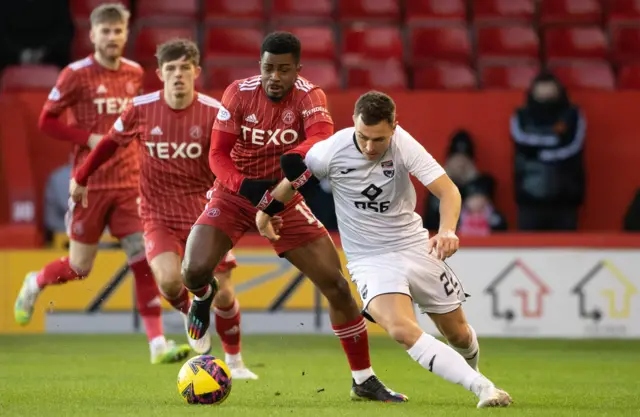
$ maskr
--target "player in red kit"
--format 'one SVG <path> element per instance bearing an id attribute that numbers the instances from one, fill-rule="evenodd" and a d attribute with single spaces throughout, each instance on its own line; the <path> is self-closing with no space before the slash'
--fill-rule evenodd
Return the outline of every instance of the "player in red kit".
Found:
<path id="1" fill-rule="evenodd" d="M 189 314 L 190 331 L 195 339 L 201 337 L 209 326 L 209 309 L 216 290 L 210 274 L 224 256 L 248 230 L 255 230 L 256 209 L 270 202 L 263 198 L 271 195 L 266 191 L 283 177 L 279 158 L 289 153 L 304 155 L 311 145 L 332 135 L 333 123 L 328 111 L 324 92 L 299 75 L 301 46 L 298 38 L 288 32 L 276 32 L 266 36 L 261 48 L 261 75 L 233 82 L 226 90 L 212 131 L 210 155 L 210 165 L 216 177 L 210 200 L 189 236 L 183 266 L 185 284 L 195 296 Z M 301 197 L 297 196 L 279 213 L 282 221 L 281 239 L 273 244 L 278 255 L 284 257 L 314 282 L 329 301 L 331 319 L 335 333 L 340 339 L 352 371 L 352 398 L 391 402 L 405 402 L 407 398 L 386 388 L 371 369 L 366 325 L 342 272 L 338 253 L 326 229 L 313 215 Z"/>
<path id="2" fill-rule="evenodd" d="M 150 345 L 152 363 L 178 362 L 190 352 L 189 345 L 177 346 L 163 337 L 159 292 L 145 256 L 141 225 L 137 208 L 139 168 L 136 149 L 131 147 L 122 149 L 93 176 L 89 184 L 89 196 L 94 203 L 91 207 L 71 206 L 68 215 L 68 232 L 70 239 L 69 255 L 48 264 L 41 271 L 28 274 L 15 304 L 15 316 L 17 323 L 29 324 L 37 297 L 46 286 L 61 284 L 89 276 L 98 248 L 98 244 L 105 227 L 109 227 L 110 233 L 119 239 L 135 278 L 137 305 L 143 320 Z M 73 167 L 75 171 L 112 125 L 134 96 L 141 92 L 142 70 L 139 65 L 122 57 L 127 38 L 128 11 L 120 4 L 102 4 L 91 13 L 91 39 L 95 46 L 95 53 L 66 67 L 61 73 L 45 104 L 38 123 L 42 131 L 57 139 L 75 143 Z M 78 125 L 72 127 L 58 120 L 67 109 L 72 112 Z"/>
<path id="3" fill-rule="evenodd" d="M 96 204 L 87 192 L 87 182 L 118 150 L 136 140 L 140 150 L 140 209 L 144 230 L 147 257 L 162 293 L 172 306 L 184 315 L 185 323 L 190 305 L 189 294 L 182 282 L 180 267 L 185 244 L 192 224 L 198 217 L 206 203 L 206 195 L 214 180 L 208 161 L 209 135 L 220 105 L 217 100 L 195 91 L 195 81 L 201 70 L 199 66 L 200 56 L 197 46 L 192 41 L 176 39 L 160 45 L 157 50 L 158 76 L 164 83 L 164 89 L 134 98 L 131 105 L 125 110 L 109 132 L 77 170 L 71 182 L 71 199 L 84 205 Z M 216 326 L 226 354 L 225 361 L 231 369 L 232 377 L 238 379 L 258 379 L 255 375 L 245 367 L 240 354 L 240 317 L 239 308 L 230 280 L 231 270 L 237 265 L 233 256 L 229 251 L 214 272 L 221 286 L 215 298 Z M 198 354 L 208 353 L 211 348 L 211 340 L 208 334 L 199 340 L 189 338 L 189 343 Z"/>

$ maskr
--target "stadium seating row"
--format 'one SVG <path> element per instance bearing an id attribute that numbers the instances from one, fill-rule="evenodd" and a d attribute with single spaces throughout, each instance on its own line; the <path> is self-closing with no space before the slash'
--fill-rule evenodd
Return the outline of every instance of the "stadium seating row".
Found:
<path id="1" fill-rule="evenodd" d="M 315 62 L 305 65 L 302 74 L 328 91 L 340 89 L 344 86 L 357 89 L 378 88 L 387 90 L 413 88 L 421 90 L 457 90 L 494 89 L 526 89 L 538 70 L 538 64 L 491 65 L 483 66 L 478 72 L 466 64 L 446 63 L 438 63 L 415 67 L 408 72 L 398 62 L 389 62 L 357 67 L 339 69 L 332 63 Z M 569 89 L 595 89 L 599 90 L 626 89 L 640 89 L 640 64 L 624 66 L 615 74 L 607 63 L 599 62 L 575 64 L 559 64 L 551 68 Z M 57 67 L 43 66 L 16 66 L 5 69 L 0 80 L 0 92 L 29 90 L 34 89 L 50 89 L 54 83 L 59 71 Z M 203 75 L 198 81 L 198 88 L 222 90 L 234 80 L 258 74 L 258 65 L 254 65 L 205 66 Z M 154 68 L 149 67 L 145 74 L 145 91 L 162 88 L 155 74 Z"/>
<path id="2" fill-rule="evenodd" d="M 431 24 L 475 22 L 512 22 L 548 24 L 605 24 L 611 22 L 640 21 L 640 4 L 634 0 L 351 0 L 345 1 L 329 0 L 136 0 L 135 18 L 145 20 L 155 19 L 193 22 L 200 21 L 211 22 L 228 21 L 254 23 L 265 20 L 294 21 L 298 25 L 301 21 L 316 22 L 338 21 L 343 22 L 369 20 L 380 22 L 397 22 L 404 21 L 410 24 Z M 94 6 L 106 0 L 71 0 L 73 16 L 78 20 L 85 20 Z"/>

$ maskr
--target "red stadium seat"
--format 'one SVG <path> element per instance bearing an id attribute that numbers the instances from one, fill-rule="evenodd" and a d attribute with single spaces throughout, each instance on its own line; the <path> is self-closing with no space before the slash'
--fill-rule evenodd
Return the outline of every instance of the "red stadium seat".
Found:
<path id="1" fill-rule="evenodd" d="M 327 63 L 317 62 L 315 63 L 306 63 L 301 71 L 301 75 L 315 85 L 320 87 L 325 91 L 340 90 L 340 80 L 336 66 L 332 63 Z"/>
<path id="2" fill-rule="evenodd" d="M 478 87 L 475 73 L 470 67 L 466 65 L 447 63 L 441 63 L 422 67 L 417 67 L 413 69 L 413 81 L 415 89 L 440 90 L 474 90 Z"/>
<path id="3" fill-rule="evenodd" d="M 70 7 L 73 19 L 75 20 L 86 21 L 89 17 L 93 9 L 102 4 L 107 3 L 113 3 L 113 0 L 70 0 Z M 129 8 L 131 2 L 128 0 L 120 0 L 118 2 Z"/>
<path id="4" fill-rule="evenodd" d="M 640 23 L 640 2 L 633 0 L 610 0 L 609 5 L 608 20 L 610 24 L 621 23 Z"/>
<path id="5" fill-rule="evenodd" d="M 4 69 L 1 75 L 0 84 L 0 92 L 10 92 L 32 90 L 49 90 L 55 85 L 60 69 L 54 66 L 46 65 L 23 65 L 19 66 L 10 66 Z"/>
<path id="6" fill-rule="evenodd" d="M 627 65 L 622 67 L 619 72 L 618 77 L 618 89 L 640 89 L 640 64 L 636 64 L 634 65 Z"/>
<path id="7" fill-rule="evenodd" d="M 387 27 L 379 27 L 356 28 L 348 28 L 343 31 L 343 43 L 342 60 L 347 65 L 356 65 L 361 62 L 365 62 L 369 60 L 392 60 L 403 61 L 403 45 L 399 29 L 395 26 Z"/>
<path id="8" fill-rule="evenodd" d="M 335 34 L 333 28 L 329 26 L 284 26 L 277 29 L 293 33 L 300 39 L 302 46 L 302 58 L 304 62 L 311 60 L 335 60 L 337 47 L 336 48 Z"/>
<path id="9" fill-rule="evenodd" d="M 463 26 L 453 26 L 449 27 L 416 27 L 411 29 L 410 36 L 411 59 L 412 63 L 443 61 L 449 61 L 463 63 L 469 63 L 471 59 L 471 47 L 467 28 Z"/>
<path id="10" fill-rule="evenodd" d="M 535 31 L 529 26 L 517 25 L 519 26 L 504 26 L 484 27 L 478 28 L 477 43 L 478 58 L 484 61 L 491 60 L 537 60 L 539 56 L 539 40 Z"/>
<path id="11" fill-rule="evenodd" d="M 528 89 L 533 79 L 539 72 L 539 66 L 536 64 L 517 64 L 515 65 L 507 65 L 485 66 L 480 71 L 481 82 L 483 89 L 511 89 L 524 90 Z"/>
<path id="12" fill-rule="evenodd" d="M 272 5 L 271 9 L 272 13 L 271 18 L 278 21 L 289 21 L 296 24 L 309 23 L 328 23 L 332 21 L 334 9 L 332 0 L 272 0 Z"/>
<path id="13" fill-rule="evenodd" d="M 151 19 L 171 21 L 180 21 L 197 22 L 199 17 L 199 0 L 136 0 L 136 19 Z"/>
<path id="14" fill-rule="evenodd" d="M 193 28 L 174 26 L 142 26 L 137 32 L 133 45 L 134 53 L 132 58 L 140 62 L 143 66 L 150 61 L 155 61 L 156 46 L 176 37 L 185 38 L 193 40 L 197 40 L 196 36 L 196 32 Z"/>
<path id="15" fill-rule="evenodd" d="M 216 27 L 212 27 L 207 30 L 205 37 L 204 54 L 205 58 L 208 62 L 213 64 L 223 62 L 235 62 L 244 61 L 257 62 L 260 57 L 260 48 L 264 34 L 262 30 L 250 28 Z"/>
<path id="16" fill-rule="evenodd" d="M 405 5 L 407 23 L 411 24 L 420 23 L 432 23 L 436 24 L 445 23 L 450 23 L 465 24 L 467 15 L 465 0 L 406 0 Z"/>
<path id="17" fill-rule="evenodd" d="M 604 33 L 599 27 L 590 27 L 558 28 L 549 28 L 544 31 L 544 38 L 546 55 L 549 60 L 567 59 L 607 59 L 609 54 L 607 40 Z"/>
<path id="18" fill-rule="evenodd" d="M 602 23 L 603 13 L 602 6 L 599 0 L 541 0 L 540 5 L 540 23 L 545 24 L 556 24 L 560 23 L 579 24 L 589 23 L 590 24 L 598 24 Z"/>
<path id="19" fill-rule="evenodd" d="M 550 69 L 568 89 L 587 89 L 610 90 L 615 88 L 615 81 L 613 71 L 608 63 L 587 63 L 579 62 L 579 63 L 563 65 L 553 65 Z"/>
<path id="20" fill-rule="evenodd" d="M 369 88 L 392 89 L 407 89 L 407 78 L 403 66 L 395 61 L 389 61 L 385 63 L 376 63 L 350 68 L 346 68 L 346 82 L 348 88 Z"/>
<path id="21" fill-rule="evenodd" d="M 396 22 L 400 20 L 400 0 L 351 0 L 347 1 L 337 1 L 337 10 L 339 19 L 343 21 L 348 20 L 353 20 L 362 21 L 366 20 L 389 21 L 394 21 Z"/>
<path id="22" fill-rule="evenodd" d="M 76 26 L 75 33 L 72 46 L 72 59 L 77 60 L 81 59 L 89 55 L 95 51 L 94 45 L 92 43 L 90 39 L 90 31 L 89 27 L 82 27 Z"/>
<path id="23" fill-rule="evenodd" d="M 636 62 L 640 61 L 640 26 L 620 26 L 611 28 L 612 53 L 614 62 L 623 63 Z"/>
<path id="24" fill-rule="evenodd" d="M 203 74 L 207 88 L 219 90 L 223 90 L 235 80 L 247 78 L 260 74 L 260 69 L 257 63 L 251 65 L 239 66 L 215 66 L 215 65 L 206 67 L 205 74 Z"/>
<path id="25" fill-rule="evenodd" d="M 265 17 L 264 0 L 204 0 L 204 17 L 207 22 L 224 21 L 234 20 L 234 22 L 239 21 L 244 21 L 252 23 L 259 22 L 261 23 Z"/>
<path id="26" fill-rule="evenodd" d="M 488 22 L 495 23 L 499 22 L 520 23 L 529 23 L 533 22 L 535 11 L 535 7 L 534 0 L 482 0 L 473 2 L 473 14 L 475 22 Z"/>

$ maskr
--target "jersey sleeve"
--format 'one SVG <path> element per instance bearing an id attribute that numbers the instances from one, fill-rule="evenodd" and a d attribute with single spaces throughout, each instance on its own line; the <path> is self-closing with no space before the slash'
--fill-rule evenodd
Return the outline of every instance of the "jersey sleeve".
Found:
<path id="1" fill-rule="evenodd" d="M 68 67 L 61 72 L 44 105 L 44 111 L 50 114 L 57 116 L 61 115 L 66 109 L 72 106 L 77 102 L 80 89 L 78 87 L 79 81 L 76 72 Z"/>
<path id="2" fill-rule="evenodd" d="M 315 143 L 307 152 L 304 160 L 307 167 L 316 178 L 321 179 L 329 177 L 331 161 L 333 157 L 335 148 L 333 138 L 336 136 L 332 136 L 331 138 Z"/>
<path id="3" fill-rule="evenodd" d="M 126 146 L 141 133 L 140 124 L 138 114 L 137 107 L 133 105 L 129 105 L 116 121 L 106 136 L 108 138 L 114 141 L 121 146 Z"/>
<path id="4" fill-rule="evenodd" d="M 242 104 L 240 95 L 240 91 L 236 82 L 234 82 L 226 89 L 223 95 L 218 113 L 213 126 L 213 130 L 218 130 L 224 132 L 240 135 L 241 131 L 242 113 Z"/>
<path id="5" fill-rule="evenodd" d="M 398 131 L 396 139 L 400 148 L 400 152 L 402 159 L 410 174 L 414 176 L 425 186 L 427 186 L 440 177 L 445 174 L 445 170 L 426 150 L 420 143 L 407 132 L 397 126 Z"/>
<path id="6" fill-rule="evenodd" d="M 315 88 L 303 97 L 299 105 L 299 110 L 303 120 L 303 125 L 305 130 L 309 129 L 309 127 L 319 122 L 327 123 L 333 125 L 333 121 L 327 107 L 327 101 L 326 96 L 323 90 L 319 88 Z"/>

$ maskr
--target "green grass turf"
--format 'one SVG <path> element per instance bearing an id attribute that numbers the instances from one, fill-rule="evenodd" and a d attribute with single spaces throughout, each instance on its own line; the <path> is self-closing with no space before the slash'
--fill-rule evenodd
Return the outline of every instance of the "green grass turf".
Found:
<path id="1" fill-rule="evenodd" d="M 221 416 L 225 417 L 284 416 L 358 416 L 464 416 L 477 415 L 532 416 L 640 416 L 640 341 L 567 341 L 482 339 L 481 370 L 497 384 L 510 392 L 515 402 L 510 408 L 477 410 L 475 397 L 460 387 L 446 383 L 414 363 L 402 349 L 386 338 L 371 338 L 372 357 L 377 374 L 392 388 L 408 395 L 411 402 L 404 404 L 353 403 L 349 400 L 350 376 L 337 339 L 326 336 L 247 336 L 243 341 L 245 359 L 249 367 L 262 377 L 259 381 L 236 381 L 229 399 L 220 406 L 189 406 L 177 394 L 176 379 L 180 364 L 153 366 L 149 364 L 146 342 L 142 335 L 102 336 L 39 335 L 35 336 L 0 336 L 0 416 L 159 416 Z M 221 352 L 217 344 L 214 351 Z"/>

